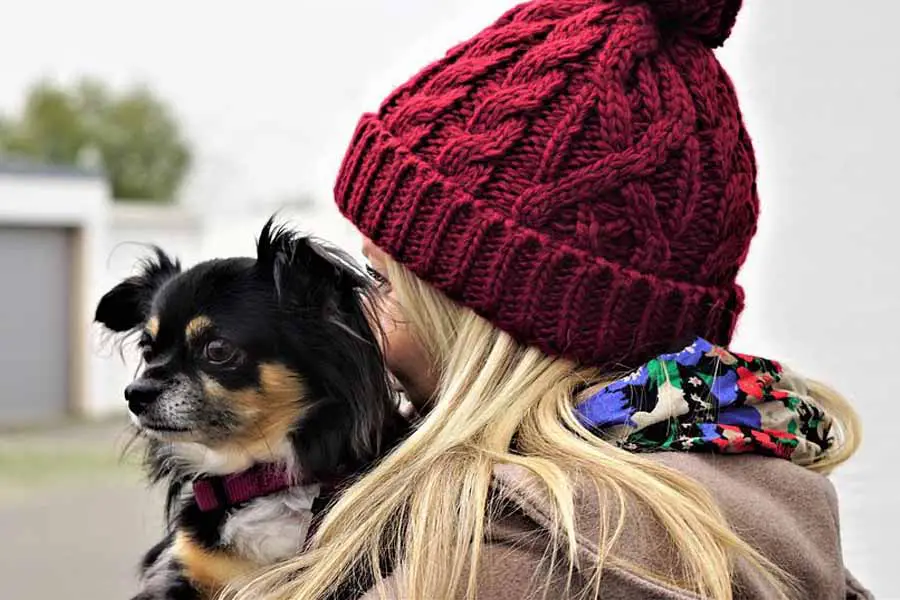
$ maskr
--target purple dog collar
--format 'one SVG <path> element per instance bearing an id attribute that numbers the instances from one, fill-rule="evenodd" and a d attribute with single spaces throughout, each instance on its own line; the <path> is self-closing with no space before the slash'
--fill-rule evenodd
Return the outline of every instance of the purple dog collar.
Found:
<path id="1" fill-rule="evenodd" d="M 242 472 L 223 476 L 211 476 L 198 479 L 193 482 L 193 494 L 199 508 L 204 512 L 233 507 L 257 498 L 288 489 L 297 483 L 283 465 L 270 463 L 256 465 Z"/>

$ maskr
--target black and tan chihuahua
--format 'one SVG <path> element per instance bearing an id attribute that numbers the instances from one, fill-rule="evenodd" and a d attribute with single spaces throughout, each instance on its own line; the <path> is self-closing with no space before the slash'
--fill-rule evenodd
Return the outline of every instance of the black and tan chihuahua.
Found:
<path id="1" fill-rule="evenodd" d="M 121 282 L 101 299 L 94 318 L 112 333 L 138 333 L 144 369 L 124 392 L 138 435 L 146 439 L 146 463 L 152 481 L 167 484 L 168 529 L 164 539 L 147 553 L 142 566 L 140 599 L 179 600 L 211 598 L 236 577 L 300 553 L 319 516 L 341 486 L 370 467 L 407 433 L 408 425 L 398 408 L 369 311 L 377 287 L 347 256 L 315 240 L 275 226 L 270 219 L 258 238 L 256 258 L 232 258 L 207 261 L 182 272 L 180 264 L 155 247 L 155 257 L 144 261 L 138 274 Z"/>

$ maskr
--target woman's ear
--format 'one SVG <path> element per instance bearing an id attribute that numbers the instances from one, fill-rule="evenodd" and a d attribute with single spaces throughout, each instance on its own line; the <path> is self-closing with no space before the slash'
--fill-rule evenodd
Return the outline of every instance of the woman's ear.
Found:
<path id="1" fill-rule="evenodd" d="M 139 274 L 125 279 L 102 297 L 96 309 L 94 320 L 113 332 L 122 333 L 138 328 L 147 320 L 153 297 L 157 290 L 167 281 L 181 271 L 180 263 L 167 255 L 160 249 L 154 246 L 155 257 L 144 260 Z"/>

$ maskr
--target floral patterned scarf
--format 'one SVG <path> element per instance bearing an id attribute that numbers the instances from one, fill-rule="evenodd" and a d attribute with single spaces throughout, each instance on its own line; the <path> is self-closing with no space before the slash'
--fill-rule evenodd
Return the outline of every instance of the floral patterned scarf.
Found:
<path id="1" fill-rule="evenodd" d="M 808 396 L 801 381 L 774 361 L 736 353 L 699 338 L 679 353 L 661 355 L 590 396 L 576 407 L 577 416 L 588 429 L 630 451 L 666 450 L 729 453 L 754 453 L 785 458 L 803 464 L 813 462 L 824 454 L 833 442 L 832 420 Z"/>

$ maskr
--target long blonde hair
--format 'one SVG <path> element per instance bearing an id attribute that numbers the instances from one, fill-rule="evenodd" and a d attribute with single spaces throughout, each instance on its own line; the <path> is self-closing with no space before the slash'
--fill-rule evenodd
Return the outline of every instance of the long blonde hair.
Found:
<path id="1" fill-rule="evenodd" d="M 570 583 L 577 558 L 575 479 L 587 480 L 613 504 L 601 526 L 597 565 L 590 565 L 588 597 L 598 597 L 603 566 L 614 566 L 718 600 L 732 598 L 733 566 L 737 560 L 759 571 L 783 597 L 791 596 L 791 578 L 734 533 L 709 493 L 695 481 L 654 461 L 621 450 L 584 429 L 572 412 L 580 391 L 609 382 L 613 376 L 582 368 L 522 345 L 468 309 L 460 307 L 391 260 L 386 267 L 397 298 L 413 330 L 441 377 L 431 407 L 413 434 L 346 492 L 326 516 L 309 551 L 227 591 L 225 595 L 243 600 L 318 600 L 363 572 L 369 581 L 381 582 L 381 560 L 386 549 L 392 552 L 404 597 L 432 599 L 475 598 L 479 559 L 492 515 L 489 494 L 494 466 L 505 464 L 524 468 L 546 493 L 551 505 L 550 562 L 567 568 Z M 673 573 L 653 573 L 618 556 L 614 547 L 630 503 L 641 502 L 667 531 L 681 562 Z M 822 384 L 807 381 L 808 395 L 834 416 L 838 442 L 826 457 L 808 468 L 826 472 L 849 457 L 857 447 L 859 424 L 846 400 Z"/>

